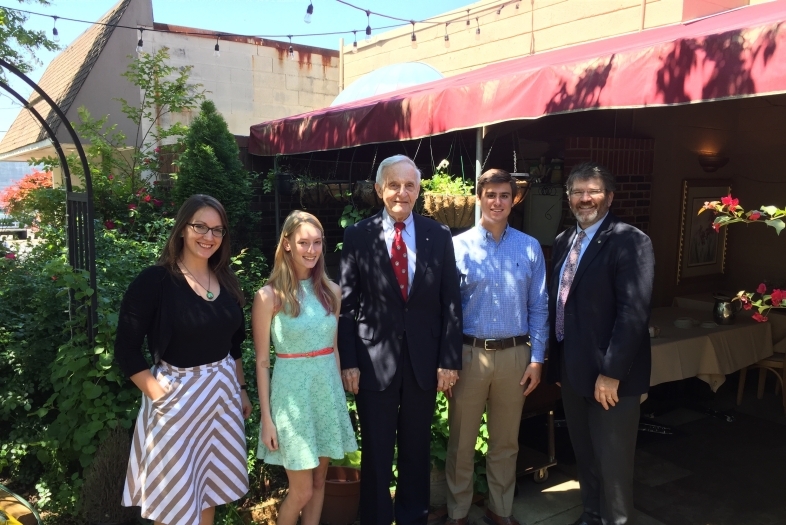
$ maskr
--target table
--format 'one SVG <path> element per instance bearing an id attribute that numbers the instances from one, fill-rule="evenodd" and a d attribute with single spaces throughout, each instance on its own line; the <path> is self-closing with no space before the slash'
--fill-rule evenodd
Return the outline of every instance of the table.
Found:
<path id="1" fill-rule="evenodd" d="M 772 328 L 769 322 L 759 323 L 746 316 L 738 316 L 733 325 L 719 325 L 713 328 L 696 327 L 685 329 L 677 328 L 673 323 L 676 318 L 689 317 L 701 322 L 712 321 L 712 312 L 697 309 L 673 307 L 665 307 L 652 309 L 650 324 L 660 328 L 660 335 L 652 339 L 652 368 L 650 386 L 695 376 L 708 383 L 714 392 L 725 382 L 725 376 L 773 354 Z"/>

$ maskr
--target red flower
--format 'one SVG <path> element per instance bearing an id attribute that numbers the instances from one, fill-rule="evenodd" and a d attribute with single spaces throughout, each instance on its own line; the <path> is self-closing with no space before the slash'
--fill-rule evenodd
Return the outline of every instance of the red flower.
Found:
<path id="1" fill-rule="evenodd" d="M 163 201 L 157 199 L 153 199 L 153 203 L 155 207 L 160 207 L 164 204 Z"/>
<path id="2" fill-rule="evenodd" d="M 752 211 L 749 215 L 749 219 L 752 220 L 757 220 L 761 217 L 761 213 L 758 211 Z"/>
<path id="3" fill-rule="evenodd" d="M 721 200 L 722 204 L 729 207 L 729 211 L 733 211 L 738 205 L 739 204 L 739 200 L 737 199 L 733 199 L 731 195 L 727 196 L 729 197 L 723 197 Z"/>
<path id="4" fill-rule="evenodd" d="M 151 200 L 151 196 L 149 195 L 145 195 L 144 197 L 144 201 L 146 202 L 150 202 Z"/>
<path id="5" fill-rule="evenodd" d="M 752 308 L 752 304 L 749 302 L 744 302 L 743 304 L 743 308 L 746 310 L 750 310 Z"/>
<path id="6" fill-rule="evenodd" d="M 142 161 L 146 164 L 148 164 L 152 161 L 151 160 L 150 158 L 146 158 Z"/>
<path id="7" fill-rule="evenodd" d="M 128 205 L 128 209 L 131 210 L 133 210 L 137 208 L 137 205 L 133 203 L 129 203 Z"/>
<path id="8" fill-rule="evenodd" d="M 106 228 L 106 229 L 111 230 L 116 228 L 116 224 L 111 220 L 107 220 L 104 224 Z"/>
<path id="9" fill-rule="evenodd" d="M 54 275 L 56 276 L 52 276 L 51 279 L 52 281 L 56 281 L 58 280 L 58 276 Z"/>
<path id="10" fill-rule="evenodd" d="M 158 147 L 157 146 L 154 150 L 155 153 L 160 153 L 160 148 Z"/>
<path id="11" fill-rule="evenodd" d="M 773 289 L 771 296 L 771 301 L 773 306 L 778 307 L 786 296 L 786 292 L 782 290 L 778 289 Z"/>
<path id="12" fill-rule="evenodd" d="M 766 283 L 760 283 L 760 284 L 757 288 L 757 293 L 762 294 L 766 292 L 767 288 L 765 284 Z"/>
<path id="13" fill-rule="evenodd" d="M 765 322 L 769 319 L 767 317 L 757 312 L 752 315 L 753 319 L 759 322 Z"/>
<path id="14" fill-rule="evenodd" d="M 113 180 L 114 178 L 114 176 L 110 173 L 108 176 L 108 180 Z"/>
<path id="15" fill-rule="evenodd" d="M 159 185 L 160 181 L 154 181 L 153 184 L 155 186 Z"/>
<path id="16" fill-rule="evenodd" d="M 719 232 L 721 227 L 721 224 L 719 223 L 714 223 L 713 222 L 712 227 L 716 232 Z"/>
<path id="17" fill-rule="evenodd" d="M 10 252 L 8 253 L 6 253 L 5 256 L 6 259 L 10 259 L 12 260 L 16 259 L 16 255 L 14 253 Z"/>

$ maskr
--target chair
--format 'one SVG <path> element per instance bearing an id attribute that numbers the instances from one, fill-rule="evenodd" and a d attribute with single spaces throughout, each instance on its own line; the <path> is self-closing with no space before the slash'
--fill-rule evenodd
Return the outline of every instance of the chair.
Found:
<path id="1" fill-rule="evenodd" d="M 757 392 L 757 398 L 762 399 L 764 391 L 766 376 L 768 370 L 774 373 L 779 381 L 776 384 L 776 395 L 779 388 L 783 398 L 783 402 L 784 410 L 786 411 L 786 377 L 786 367 L 783 365 L 786 357 L 786 340 L 780 340 L 773 348 L 773 355 L 758 362 L 748 367 L 745 367 L 740 370 L 740 377 L 738 386 L 737 401 L 737 405 L 741 405 L 747 372 L 749 368 L 759 368 L 759 380 Z"/>

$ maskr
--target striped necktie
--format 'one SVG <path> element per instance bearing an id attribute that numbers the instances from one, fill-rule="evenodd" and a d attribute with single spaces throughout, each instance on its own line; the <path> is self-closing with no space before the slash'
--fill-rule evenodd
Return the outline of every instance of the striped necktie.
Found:
<path id="1" fill-rule="evenodd" d="M 564 311 L 565 303 L 571 287 L 577 269 L 582 242 L 586 235 L 584 231 L 580 231 L 577 235 L 567 260 L 560 283 L 557 300 L 555 329 L 557 340 L 561 342 L 564 338 Z"/>

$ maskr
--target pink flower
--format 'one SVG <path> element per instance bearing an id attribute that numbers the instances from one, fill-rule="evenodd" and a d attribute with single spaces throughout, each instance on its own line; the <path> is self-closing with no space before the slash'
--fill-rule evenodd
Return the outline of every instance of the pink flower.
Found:
<path id="1" fill-rule="evenodd" d="M 114 178 L 114 176 L 110 173 L 108 176 L 108 180 L 113 180 Z"/>
<path id="2" fill-rule="evenodd" d="M 8 253 L 6 253 L 5 256 L 6 259 L 10 259 L 12 260 L 16 259 L 16 255 L 14 253 L 10 252 Z"/>
<path id="3" fill-rule="evenodd" d="M 752 315 L 753 319 L 759 322 L 765 322 L 769 319 L 767 317 L 757 312 Z"/>
<path id="4" fill-rule="evenodd" d="M 766 292 L 767 288 L 765 284 L 766 283 L 760 283 L 760 284 L 757 288 L 757 293 L 762 294 Z"/>
<path id="5" fill-rule="evenodd" d="M 729 207 L 729 211 L 733 211 L 738 205 L 739 204 L 739 200 L 737 199 L 733 199 L 731 195 L 728 196 L 721 199 L 722 204 Z"/>
<path id="6" fill-rule="evenodd" d="M 163 201 L 157 199 L 153 199 L 153 203 L 155 207 L 160 207 L 164 204 Z"/>
<path id="7" fill-rule="evenodd" d="M 145 195 L 144 197 L 144 201 L 146 202 L 150 202 L 151 200 L 151 196 L 149 195 Z"/>
<path id="8" fill-rule="evenodd" d="M 157 146 L 154 150 L 155 153 L 160 153 L 160 148 L 158 147 Z"/>
<path id="9" fill-rule="evenodd" d="M 104 224 L 106 228 L 106 229 L 111 230 L 116 228 L 116 224 L 111 220 L 107 220 Z"/>
<path id="10" fill-rule="evenodd" d="M 748 219 L 749 218 L 751 220 L 757 220 L 761 217 L 761 213 L 758 211 L 752 211 L 749 215 Z"/>
<path id="11" fill-rule="evenodd" d="M 786 292 L 782 290 L 778 289 L 773 289 L 771 296 L 771 301 L 773 306 L 778 307 L 786 296 Z"/>
<path id="12" fill-rule="evenodd" d="M 743 308 L 746 310 L 750 310 L 752 308 L 752 304 L 749 302 L 744 302 L 743 304 Z"/>
<path id="13" fill-rule="evenodd" d="M 128 205 L 128 209 L 131 210 L 133 210 L 137 208 L 137 205 L 133 203 L 129 203 Z"/>

